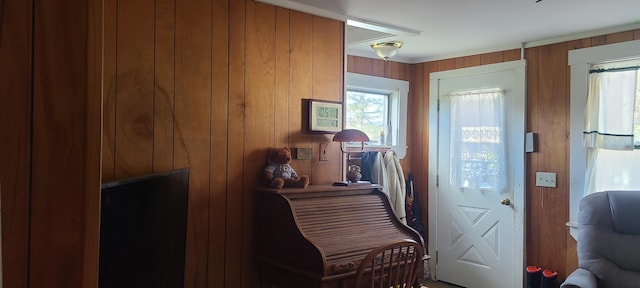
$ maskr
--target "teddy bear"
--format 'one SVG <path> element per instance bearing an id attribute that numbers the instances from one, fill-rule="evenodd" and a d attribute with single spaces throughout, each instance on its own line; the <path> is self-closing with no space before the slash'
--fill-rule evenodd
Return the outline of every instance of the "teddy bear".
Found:
<path id="1" fill-rule="evenodd" d="M 285 187 L 289 187 L 306 188 L 310 181 L 309 177 L 306 175 L 298 175 L 294 169 L 290 166 L 291 158 L 291 150 L 287 147 L 273 149 L 270 153 L 268 159 L 268 164 L 264 171 L 264 175 L 267 180 L 270 181 L 269 186 L 272 188 L 279 189 Z"/>

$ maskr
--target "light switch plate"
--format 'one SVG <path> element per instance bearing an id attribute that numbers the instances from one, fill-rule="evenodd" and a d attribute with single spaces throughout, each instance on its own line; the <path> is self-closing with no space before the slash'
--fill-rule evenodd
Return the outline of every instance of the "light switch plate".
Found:
<path id="1" fill-rule="evenodd" d="M 320 143 L 319 156 L 319 161 L 328 161 L 328 149 L 329 143 Z"/>
<path id="2" fill-rule="evenodd" d="M 536 172 L 536 186 L 541 187 L 556 187 L 556 173 L 544 172 Z"/>

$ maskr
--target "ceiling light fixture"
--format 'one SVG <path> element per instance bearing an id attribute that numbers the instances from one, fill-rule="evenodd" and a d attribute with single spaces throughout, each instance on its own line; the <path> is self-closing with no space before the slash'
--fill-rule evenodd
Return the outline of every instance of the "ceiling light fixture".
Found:
<path id="1" fill-rule="evenodd" d="M 398 41 L 394 41 L 390 42 L 385 42 L 372 44 L 371 46 L 378 56 L 382 58 L 386 62 L 397 53 L 398 49 L 402 47 L 403 43 Z"/>

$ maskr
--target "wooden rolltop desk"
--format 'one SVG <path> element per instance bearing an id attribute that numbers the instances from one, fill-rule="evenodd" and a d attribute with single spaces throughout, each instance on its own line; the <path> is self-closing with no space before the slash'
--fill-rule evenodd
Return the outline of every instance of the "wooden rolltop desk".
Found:
<path id="1" fill-rule="evenodd" d="M 275 189 L 259 188 L 256 197 L 256 226 L 255 235 L 256 253 L 261 281 L 279 288 L 323 288 L 352 287 L 355 270 L 363 258 L 374 248 L 394 240 L 403 239 L 412 239 L 424 246 L 424 242 L 419 233 L 399 221 L 394 215 L 387 196 L 379 190 L 376 185 L 366 184 L 353 184 L 348 186 L 316 185 L 303 189 L 293 188 Z"/>

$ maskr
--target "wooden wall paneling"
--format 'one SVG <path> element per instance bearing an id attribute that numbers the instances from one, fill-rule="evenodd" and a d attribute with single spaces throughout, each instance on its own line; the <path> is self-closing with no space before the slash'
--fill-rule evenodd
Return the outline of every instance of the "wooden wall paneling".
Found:
<path id="1" fill-rule="evenodd" d="M 237 287 L 241 277 L 242 221 L 243 213 L 242 209 L 243 201 L 242 194 L 245 188 L 244 177 L 244 149 L 246 129 L 245 124 L 245 72 L 246 28 L 245 1 L 229 1 L 230 5 L 229 10 L 230 27 L 229 32 L 229 97 L 228 148 L 227 161 L 228 169 L 226 207 L 226 231 L 225 272 L 225 287 Z"/>
<path id="2" fill-rule="evenodd" d="M 441 60 L 437 61 L 438 65 L 438 71 L 444 71 L 451 70 L 455 68 L 455 60 L 453 59 L 444 59 L 446 60 Z M 434 72 L 436 71 L 431 71 Z"/>
<path id="3" fill-rule="evenodd" d="M 33 91 L 33 130 L 31 206 L 31 219 L 29 265 L 29 287 L 89 288 L 97 287 L 99 224 L 100 158 L 101 89 L 102 29 L 102 1 L 88 1 L 38 2 L 35 8 L 34 43 L 38 43 L 34 50 Z"/>
<path id="4" fill-rule="evenodd" d="M 409 67 L 409 64 L 398 62 L 390 61 L 386 63 L 386 68 L 385 77 L 399 80 L 408 81 L 409 79 L 409 72 L 407 68 Z"/>
<path id="5" fill-rule="evenodd" d="M 289 125 L 290 121 L 295 121 L 298 119 L 291 119 L 291 94 L 289 82 L 290 76 L 290 37 L 289 33 L 290 21 L 290 10 L 276 7 L 275 40 L 276 49 L 275 54 L 275 99 L 273 107 L 273 111 L 278 111 L 278 113 L 274 113 L 274 140 L 273 147 L 288 147 L 291 133 Z"/>
<path id="6" fill-rule="evenodd" d="M 154 80 L 153 103 L 153 171 L 158 172 L 167 171 L 173 168 L 174 131 L 175 71 L 175 0 L 155 0 L 155 13 L 154 22 L 155 28 L 154 49 Z"/>
<path id="7" fill-rule="evenodd" d="M 2 274 L 4 287 L 27 288 L 28 270 L 28 244 L 30 184 L 31 142 L 30 132 L 32 120 L 31 108 L 32 102 L 32 68 L 33 33 L 32 16 L 33 7 L 31 1 L 13 0 L 4 0 L 2 31 L 0 37 L 0 90 L 2 94 L 0 98 L 0 133 L 3 139 L 0 144 L 0 190 L 2 244 Z"/>
<path id="8" fill-rule="evenodd" d="M 102 181 L 107 182 L 115 179 L 115 146 L 116 108 L 117 70 L 117 25 L 118 13 L 117 0 L 104 0 L 104 43 L 103 47 L 104 61 L 103 71 L 104 75 L 103 102 L 103 114 L 102 143 L 103 148 L 102 157 Z"/>
<path id="9" fill-rule="evenodd" d="M 212 56 L 212 76 L 211 129 L 210 166 L 209 231 L 208 266 L 208 287 L 225 287 L 225 257 L 227 210 L 227 192 L 235 193 L 235 190 L 230 190 L 227 182 L 228 168 L 228 153 L 229 149 L 227 137 L 230 135 L 228 127 L 230 123 L 229 114 L 229 5 L 229 0 L 214 0 L 213 5 Z"/>
<path id="10" fill-rule="evenodd" d="M 117 11 L 117 57 L 116 61 L 117 69 L 115 144 L 115 178 L 119 179 L 134 176 L 138 176 L 152 172 L 153 158 L 153 137 L 154 65 L 154 13 L 155 5 L 154 0 L 137 0 L 133 1 L 117 1 Z"/>
<path id="11" fill-rule="evenodd" d="M 312 76 L 312 93 L 314 99 L 343 102 L 344 90 L 344 64 L 343 60 L 344 42 L 344 22 L 337 21 L 317 16 L 313 18 L 313 39 Z M 303 160 L 311 162 L 311 174 L 315 183 L 329 184 L 335 181 L 341 180 L 343 174 L 342 170 L 343 164 L 340 160 L 343 156 L 337 142 L 332 142 L 333 134 L 320 134 L 314 136 L 310 147 L 313 151 L 313 156 L 311 160 Z M 331 143 L 329 147 L 328 156 L 329 161 L 319 161 L 319 143 L 326 142 Z M 319 44 L 324 42 L 324 46 Z"/>
<path id="12" fill-rule="evenodd" d="M 521 54 L 521 49 L 513 49 L 509 50 L 503 51 L 503 61 L 506 62 L 520 60 L 522 55 Z"/>
<path id="13" fill-rule="evenodd" d="M 355 65 L 355 61 L 356 63 L 358 56 L 348 55 L 346 57 L 347 60 L 346 65 L 347 72 L 352 72 L 356 71 Z"/>
<path id="14" fill-rule="evenodd" d="M 472 56 L 467 56 L 463 57 L 464 61 L 464 66 L 462 67 L 456 67 L 459 68 L 465 68 L 470 67 L 477 66 L 481 65 L 481 55 L 470 55 Z"/>
<path id="15" fill-rule="evenodd" d="M 591 47 L 591 38 L 585 38 L 581 39 L 570 41 L 566 43 L 568 51 L 569 50 L 571 50 L 584 48 Z"/>
<path id="16" fill-rule="evenodd" d="M 526 153 L 526 183 L 525 198 L 526 199 L 525 232 L 526 242 L 525 265 L 539 265 L 542 252 L 540 243 L 536 240 L 541 236 L 538 235 L 539 231 L 541 215 L 539 209 L 535 208 L 539 205 L 541 198 L 535 183 L 535 173 L 538 169 L 538 153 Z M 525 57 L 527 60 L 527 92 L 526 103 L 527 111 L 526 130 L 535 133 L 540 133 L 540 125 L 538 121 L 542 115 L 541 110 L 538 104 L 539 95 L 538 90 L 538 84 L 539 64 L 540 60 L 539 53 L 540 47 L 526 49 Z"/>
<path id="17" fill-rule="evenodd" d="M 386 71 L 387 63 L 380 59 L 371 59 L 371 72 L 373 76 L 381 77 L 385 77 L 386 75 Z"/>
<path id="18" fill-rule="evenodd" d="M 638 30 L 634 30 L 634 40 L 636 40 L 640 39 L 640 29 L 636 29 Z"/>
<path id="19" fill-rule="evenodd" d="M 103 73 L 103 56 L 104 38 L 103 34 L 104 14 L 104 4 L 102 0 L 86 1 L 87 5 L 86 9 L 87 19 L 85 23 L 87 27 L 87 38 L 85 38 L 87 53 L 85 69 L 87 85 L 85 94 L 80 96 L 87 99 L 84 108 L 85 119 L 84 130 L 84 152 L 83 159 L 85 166 L 83 176 L 84 188 L 78 193 L 84 194 L 83 213 L 82 218 L 84 222 L 84 244 L 82 248 L 83 257 L 82 288 L 98 288 L 99 268 L 100 213 L 102 174 L 101 170 L 102 144 L 102 100 L 104 74 Z"/>
<path id="20" fill-rule="evenodd" d="M 426 211 L 427 188 L 424 184 L 428 176 L 425 168 L 426 164 L 421 163 L 424 158 L 425 153 L 428 154 L 427 148 L 422 140 L 425 134 L 425 117 L 428 117 L 428 110 L 424 110 L 424 104 L 428 99 L 428 94 L 425 89 L 426 82 L 423 80 L 428 78 L 428 74 L 425 69 L 426 63 L 412 65 L 412 71 L 411 76 L 413 77 L 410 82 L 410 91 L 408 99 L 407 139 L 408 147 L 406 156 L 416 160 L 410 162 L 409 167 L 402 167 L 412 174 L 414 185 L 414 193 L 418 195 L 416 205 L 420 206 L 423 226 L 426 228 L 426 214 L 422 211 Z M 425 233 L 423 236 L 426 246 L 428 239 Z"/>
<path id="21" fill-rule="evenodd" d="M 606 40 L 607 44 L 619 43 L 620 42 L 630 41 L 634 39 L 634 31 L 623 31 L 625 32 L 620 32 L 606 35 Z"/>
<path id="22" fill-rule="evenodd" d="M 190 167 L 190 186 L 185 273 L 185 287 L 207 287 L 208 266 L 208 248 L 209 192 L 210 188 L 209 177 L 210 173 L 211 129 L 211 112 L 212 38 L 212 2 L 205 0 L 176 1 L 175 52 L 175 136 L 177 140 L 174 149 L 174 168 Z"/>
<path id="23" fill-rule="evenodd" d="M 568 219 L 568 196 L 569 190 L 568 179 L 569 165 L 567 161 L 569 126 L 569 98 L 567 78 L 567 61 L 568 55 L 565 42 L 541 47 L 540 51 L 538 104 L 541 112 L 545 113 L 538 119 L 540 126 L 545 128 L 539 132 L 538 142 L 539 146 L 539 163 L 536 171 L 547 171 L 557 173 L 557 188 L 546 188 L 536 189 L 541 195 L 540 206 L 534 204 L 533 209 L 540 209 L 540 225 L 537 231 L 530 231 L 541 236 L 538 239 L 542 249 L 546 251 L 566 251 L 566 228 L 565 223 Z M 542 266 L 561 272 L 565 266 L 565 259 L 556 253 L 543 253 L 539 260 Z"/>
<path id="24" fill-rule="evenodd" d="M 275 6 L 252 1 L 246 1 L 246 57 L 245 90 L 246 96 L 245 115 L 246 131 L 245 135 L 244 184 L 242 211 L 242 264 L 238 279 L 230 279 L 235 287 L 256 287 L 253 269 L 254 260 L 253 255 L 253 240 L 254 196 L 258 183 L 257 179 L 261 179 L 266 163 L 268 149 L 274 142 L 275 119 L 274 114 L 281 113 L 279 109 L 270 109 L 276 103 L 275 98 L 276 83 L 275 79 L 276 63 L 275 57 L 276 53 L 276 11 Z"/>
<path id="25" fill-rule="evenodd" d="M 354 60 L 354 70 L 349 72 L 351 72 L 375 76 L 377 75 L 373 73 L 372 65 L 373 59 L 369 58 L 361 57 L 355 57 Z"/>
<path id="26" fill-rule="evenodd" d="M 599 35 L 601 36 L 597 36 L 591 37 L 592 46 L 598 46 L 607 44 L 607 36 L 605 35 Z"/>
<path id="27" fill-rule="evenodd" d="M 502 51 L 497 51 L 499 52 L 486 53 L 481 55 L 481 64 L 484 65 L 498 63 L 503 62 L 504 56 Z"/>
<path id="28" fill-rule="evenodd" d="M 464 68 L 465 66 L 465 57 L 458 57 L 454 59 L 455 63 L 454 67 L 455 69 Z"/>
<path id="29" fill-rule="evenodd" d="M 308 121 L 302 117 L 302 109 L 308 109 L 303 103 L 303 99 L 313 99 L 313 69 L 312 64 L 313 58 L 313 17 L 315 16 L 295 11 L 290 11 L 290 48 L 291 52 L 290 57 L 290 89 L 291 93 L 290 120 L 290 144 L 293 147 L 311 147 L 313 137 L 304 128 L 301 121 Z M 300 175 L 310 175 L 311 184 L 327 184 L 318 182 L 312 177 L 311 162 L 308 160 L 292 160 L 291 165 Z"/>

